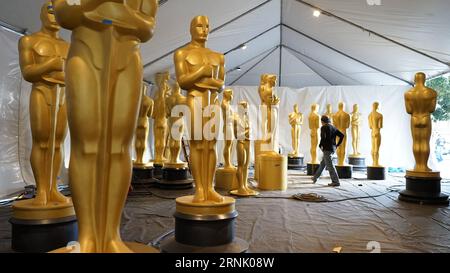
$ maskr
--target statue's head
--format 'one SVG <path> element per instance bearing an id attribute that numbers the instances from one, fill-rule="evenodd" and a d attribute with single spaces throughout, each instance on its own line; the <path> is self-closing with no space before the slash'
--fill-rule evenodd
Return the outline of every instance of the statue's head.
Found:
<path id="1" fill-rule="evenodd" d="M 227 101 L 232 101 L 233 99 L 233 90 L 231 89 L 226 89 L 223 91 L 223 95 L 224 99 L 229 100 Z"/>
<path id="2" fill-rule="evenodd" d="M 373 105 L 373 110 L 376 111 L 377 111 L 379 107 L 379 103 L 378 102 L 374 102 Z"/>
<path id="3" fill-rule="evenodd" d="M 163 84 L 168 82 L 170 78 L 170 75 L 169 71 L 163 71 L 165 72 L 160 72 L 155 75 L 156 84 L 159 86 L 162 86 Z"/>
<path id="4" fill-rule="evenodd" d="M 298 113 L 299 111 L 299 109 L 298 104 L 295 104 L 294 107 L 294 112 Z"/>
<path id="5" fill-rule="evenodd" d="M 199 42 L 205 42 L 208 40 L 209 30 L 210 32 L 209 25 L 209 20 L 207 16 L 197 16 L 192 19 L 190 29 L 191 37 L 192 35 L 192 40 Z"/>
<path id="6" fill-rule="evenodd" d="M 319 108 L 319 105 L 317 104 L 313 104 L 311 107 L 311 111 L 313 112 L 317 112 Z"/>
<path id="7" fill-rule="evenodd" d="M 246 109 L 244 110 L 248 109 L 248 102 L 246 101 L 240 101 L 238 105 L 244 109 Z"/>
<path id="8" fill-rule="evenodd" d="M 54 14 L 54 10 L 53 5 L 51 1 L 48 1 L 42 6 L 41 11 L 40 17 L 42 24 L 43 28 L 47 29 L 51 31 L 55 32 L 60 30 L 60 27 L 57 22 Z"/>
<path id="9" fill-rule="evenodd" d="M 425 73 L 421 72 L 415 74 L 415 84 L 425 85 L 426 77 Z"/>
<path id="10" fill-rule="evenodd" d="M 327 112 L 330 113 L 332 112 L 332 105 L 331 104 L 327 104 L 326 107 Z"/>
<path id="11" fill-rule="evenodd" d="M 261 75 L 261 85 L 269 84 L 272 88 L 273 87 L 276 85 L 277 80 L 277 76 L 272 74 L 265 74 Z"/>
<path id="12" fill-rule="evenodd" d="M 345 105 L 345 103 L 343 102 L 341 102 L 338 104 L 338 108 L 340 111 L 344 111 Z"/>
<path id="13" fill-rule="evenodd" d="M 353 112 L 355 112 L 355 113 L 359 111 L 359 107 L 358 104 L 354 104 L 353 107 Z"/>

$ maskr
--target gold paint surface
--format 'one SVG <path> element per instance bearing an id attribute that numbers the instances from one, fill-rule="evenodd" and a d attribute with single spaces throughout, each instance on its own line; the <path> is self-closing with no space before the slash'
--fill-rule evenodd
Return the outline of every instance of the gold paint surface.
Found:
<path id="1" fill-rule="evenodd" d="M 368 118 L 369 122 L 369 127 L 371 130 L 371 138 L 372 148 L 371 152 L 372 158 L 372 167 L 382 167 L 379 163 L 379 148 L 380 150 L 382 136 L 381 135 L 381 130 L 383 127 L 383 116 L 382 114 L 378 112 L 379 103 L 375 102 L 374 104 L 373 102 L 373 109 Z"/>
<path id="2" fill-rule="evenodd" d="M 291 135 L 293 152 L 288 155 L 292 157 L 296 157 L 300 156 L 299 145 L 300 147 L 301 126 L 303 123 L 303 114 L 299 112 L 298 106 L 296 103 L 294 106 L 294 112 L 290 113 L 288 117 L 289 119 L 289 123 L 291 126 Z"/>
<path id="3" fill-rule="evenodd" d="M 146 85 L 142 85 L 142 96 L 141 103 L 138 116 L 137 125 L 135 133 L 135 143 L 136 159 L 133 163 L 134 167 L 141 168 L 145 168 L 149 163 L 144 161 L 144 154 L 147 147 L 147 143 L 149 132 L 149 118 L 153 115 L 154 102 L 147 94 L 148 88 Z"/>
<path id="4" fill-rule="evenodd" d="M 308 118 L 310 133 L 311 142 L 311 146 L 310 150 L 311 158 L 310 164 L 320 164 L 317 157 L 317 149 L 319 142 L 319 138 L 320 120 L 321 118 L 319 114 L 318 115 L 319 105 L 314 103 L 311 107 L 311 111 L 309 116 Z"/>
<path id="5" fill-rule="evenodd" d="M 346 166 L 345 162 L 347 145 L 347 131 L 350 126 L 350 116 L 349 114 L 345 112 L 345 105 L 342 101 L 339 104 L 339 110 L 333 116 L 333 123 L 336 128 L 341 132 L 344 134 L 344 139 L 342 143 L 338 148 L 336 152 L 338 157 L 338 162 L 337 166 Z"/>

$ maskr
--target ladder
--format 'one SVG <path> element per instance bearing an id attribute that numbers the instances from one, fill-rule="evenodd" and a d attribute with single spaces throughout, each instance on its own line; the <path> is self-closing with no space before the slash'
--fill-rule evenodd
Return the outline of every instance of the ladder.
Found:
<path id="1" fill-rule="evenodd" d="M 188 165 L 189 171 L 189 172 L 192 176 L 190 160 L 189 155 L 190 151 L 190 147 L 187 141 L 186 142 L 184 137 L 182 137 L 181 144 L 182 144 L 183 154 Z"/>

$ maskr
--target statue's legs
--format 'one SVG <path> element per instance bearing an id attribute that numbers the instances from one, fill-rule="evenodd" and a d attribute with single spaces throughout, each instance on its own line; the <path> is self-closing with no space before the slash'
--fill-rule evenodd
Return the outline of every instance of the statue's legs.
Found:
<path id="1" fill-rule="evenodd" d="M 224 162 L 225 168 L 231 168 L 233 167 L 231 161 L 231 156 L 232 140 L 225 140 L 224 144 Z"/>
<path id="2" fill-rule="evenodd" d="M 238 187 L 239 185 L 238 193 L 243 194 L 247 193 L 246 192 L 245 185 L 244 185 L 246 180 L 244 180 L 245 178 L 244 171 L 245 173 L 245 166 L 246 156 L 245 146 L 243 142 L 238 140 L 237 145 L 237 158 L 238 164 L 237 173 Z"/>
<path id="3" fill-rule="evenodd" d="M 250 161 L 250 141 L 246 140 L 243 144 L 244 145 L 245 157 L 244 163 L 243 166 L 243 183 L 246 190 L 250 193 L 254 193 L 254 191 L 249 188 L 248 185 L 248 176 Z"/>
<path id="4" fill-rule="evenodd" d="M 345 164 L 345 157 L 347 142 L 347 136 L 344 136 L 344 139 L 342 143 L 338 149 L 337 148 L 338 161 L 338 165 L 340 166 L 344 166 Z"/>
<path id="5" fill-rule="evenodd" d="M 33 202 L 34 205 L 42 206 L 47 204 L 49 197 L 48 195 L 51 189 L 50 180 L 50 163 L 50 156 L 49 152 L 50 148 L 51 120 L 51 107 L 47 104 L 43 93 L 39 90 L 33 89 L 30 96 L 30 103 L 29 107 L 30 115 L 30 121 L 32 136 L 32 141 L 31 164 L 36 183 L 37 189 L 36 196 Z"/>
<path id="6" fill-rule="evenodd" d="M 430 150 L 430 143 L 429 143 L 431 135 L 431 120 L 426 117 L 415 117 L 413 116 L 411 120 L 411 126 L 413 141 L 413 151 L 416 163 L 415 170 L 419 171 L 423 171 L 427 172 L 432 170 L 428 167 L 428 161 Z"/>
<path id="7" fill-rule="evenodd" d="M 159 124 L 160 122 L 159 121 L 155 121 L 154 133 L 155 141 L 155 162 L 160 163 L 164 162 L 164 150 L 166 138 L 165 129 L 166 128 L 164 124 Z"/>
<path id="8" fill-rule="evenodd" d="M 317 134 L 311 134 L 311 150 L 310 148 L 311 156 L 311 163 L 313 164 L 317 164 L 317 149 L 318 141 Z"/>
<path id="9" fill-rule="evenodd" d="M 140 127 L 138 127 L 136 131 L 135 141 L 136 157 L 136 162 L 139 163 L 143 163 L 143 159 L 145 150 L 146 132 L 146 128 Z"/>

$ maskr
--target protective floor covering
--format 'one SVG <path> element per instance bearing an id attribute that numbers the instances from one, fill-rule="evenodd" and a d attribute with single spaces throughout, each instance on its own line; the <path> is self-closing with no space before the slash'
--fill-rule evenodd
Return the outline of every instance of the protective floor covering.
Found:
<path id="1" fill-rule="evenodd" d="M 254 253 L 267 252 L 311 252 L 330 253 L 336 247 L 342 247 L 342 253 L 355 252 L 369 252 L 368 243 L 380 246 L 382 252 L 450 252 L 450 209 L 446 207 L 424 206 L 397 201 L 398 193 L 394 191 L 405 187 L 402 177 L 389 177 L 388 181 L 369 181 L 362 179 L 342 180 L 340 188 L 332 188 L 325 186 L 330 182 L 327 177 L 323 178 L 315 185 L 311 184 L 310 179 L 299 172 L 289 171 L 289 190 L 284 192 L 263 192 L 257 198 L 237 198 L 237 208 L 239 215 L 237 222 L 237 236 L 248 241 L 250 245 L 250 251 Z M 174 228 L 173 214 L 175 209 L 174 198 L 188 194 L 193 190 L 177 191 L 167 191 L 154 188 L 140 188 L 131 193 L 123 216 L 122 229 L 123 240 L 149 243 Z M 11 214 L 10 208 L 0 208 L 0 252 L 10 252 L 10 227 L 8 220 Z M 290 198 L 296 193 L 317 193 L 332 202 L 316 203 L 304 202 Z M 450 193 L 450 184 L 445 180 L 442 185 L 443 192 Z M 365 175 L 356 173 L 357 178 Z"/>

